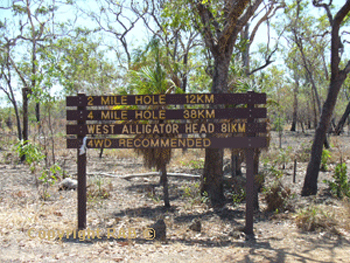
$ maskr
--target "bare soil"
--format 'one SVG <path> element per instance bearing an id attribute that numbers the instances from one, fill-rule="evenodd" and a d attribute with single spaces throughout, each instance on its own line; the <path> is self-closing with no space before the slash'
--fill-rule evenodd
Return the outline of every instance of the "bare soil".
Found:
<path id="1" fill-rule="evenodd" d="M 48 188 L 48 200 L 42 199 L 42 185 L 36 186 L 35 175 L 30 172 L 27 165 L 16 164 L 16 156 L 6 146 L 1 146 L 0 177 L 0 262 L 212 262 L 350 262 L 350 230 L 346 226 L 350 221 L 350 208 L 345 208 L 343 202 L 332 197 L 322 180 L 331 178 L 334 168 L 341 156 L 350 168 L 350 138 L 347 134 L 339 138 L 332 138 L 333 147 L 331 151 L 332 156 L 328 172 L 320 172 L 319 195 L 312 197 L 301 197 L 300 194 L 307 163 L 301 161 L 303 152 L 307 151 L 313 134 L 284 133 L 282 144 L 284 149 L 291 145 L 290 154 L 299 159 L 296 174 L 296 183 L 293 183 L 293 160 L 288 160 L 281 180 L 284 187 L 289 187 L 294 196 L 289 202 L 290 208 L 280 213 L 266 212 L 263 193 L 260 194 L 260 211 L 255 212 L 255 239 L 246 238 L 241 231 L 244 225 L 245 211 L 245 203 L 234 204 L 230 199 L 223 209 L 212 209 L 198 194 L 199 180 L 188 180 L 170 177 L 169 184 L 171 209 L 164 209 L 162 199 L 162 190 L 158 183 L 159 177 L 136 178 L 128 180 L 106 177 L 100 173 L 111 173 L 122 175 L 150 171 L 143 167 L 142 158 L 136 155 L 130 150 L 106 150 L 102 159 L 98 158 L 99 150 L 89 150 L 87 156 L 88 187 L 87 216 L 87 227 L 92 230 L 100 230 L 101 239 L 89 237 L 82 241 L 77 238 L 48 238 L 46 234 L 72 230 L 77 227 L 77 193 L 73 190 L 59 190 L 58 183 Z M 344 223 L 336 226 L 336 230 L 327 228 L 311 232 L 302 231 L 296 227 L 295 218 L 300 210 L 314 205 L 323 206 L 329 215 Z M 182 172 L 200 175 L 204 154 L 203 150 L 189 150 L 184 155 L 181 150 L 176 150 L 168 172 Z M 167 228 L 167 241 L 146 240 L 143 231 L 160 218 L 164 218 Z M 66 174 L 75 177 L 76 171 L 76 150 L 61 149 L 57 153 Z M 263 159 L 270 158 L 270 164 L 277 156 L 278 135 L 274 134 L 269 152 L 262 154 L 261 170 L 268 169 L 263 167 Z M 201 222 L 202 228 L 199 232 L 188 229 L 195 218 Z M 131 229 L 135 229 L 136 238 L 124 238 L 122 231 Z M 107 231 L 116 230 L 116 238 L 107 238 Z M 229 151 L 225 156 L 228 163 Z M 37 176 L 41 173 L 38 167 Z"/>

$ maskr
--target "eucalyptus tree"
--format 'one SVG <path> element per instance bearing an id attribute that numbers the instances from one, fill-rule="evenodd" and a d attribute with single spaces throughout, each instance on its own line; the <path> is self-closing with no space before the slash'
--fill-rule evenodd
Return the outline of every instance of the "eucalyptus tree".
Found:
<path id="1" fill-rule="evenodd" d="M 0 4 L 4 15 L 1 21 L 2 26 L 1 30 L 5 30 L 1 35 L 1 44 L 7 43 L 2 48 L 2 52 L 6 51 L 8 64 L 11 73 L 13 77 L 12 85 L 15 84 L 22 87 L 22 109 L 23 119 L 22 140 L 28 141 L 28 118 L 29 116 L 28 109 L 29 97 L 33 98 L 36 104 L 35 114 L 39 129 L 40 131 L 40 104 L 43 86 L 42 85 L 43 75 L 42 62 L 39 58 L 39 54 L 50 45 L 50 40 L 53 40 L 56 35 L 54 31 L 54 15 L 58 8 L 58 4 L 63 4 L 58 1 L 34 0 L 15 0 Z M 25 157 L 23 155 L 22 161 Z"/>
<path id="2" fill-rule="evenodd" d="M 344 84 L 344 97 L 348 102 L 346 107 L 340 119 L 339 120 L 337 126 L 336 124 L 335 133 L 336 135 L 340 135 L 343 131 L 343 127 L 350 114 L 350 94 L 349 96 L 350 79 L 348 78 L 347 78 Z"/>
<path id="3" fill-rule="evenodd" d="M 14 44 L 13 39 L 6 39 L 2 35 L 0 42 L 0 88 L 5 94 L 8 99 L 11 103 L 15 112 L 16 119 L 17 125 L 17 136 L 20 141 L 22 138 L 22 131 L 21 127 L 20 114 L 18 104 L 16 97 L 16 94 L 18 91 L 15 86 L 14 79 L 14 72 L 12 64 L 11 57 L 12 49 Z M 6 33 L 6 24 L 2 24 L 1 30 L 4 35 L 4 29 Z"/>
<path id="4" fill-rule="evenodd" d="M 157 36 L 166 50 L 166 54 L 174 65 L 172 68 L 171 77 L 175 84 L 185 92 L 189 90 L 190 75 L 196 73 L 200 55 L 203 45 L 202 41 L 199 37 L 199 33 L 193 25 L 193 14 L 186 4 L 182 0 L 178 1 L 146 0 L 148 7 L 145 14 L 142 18 L 145 26 L 152 36 Z"/>
<path id="5" fill-rule="evenodd" d="M 52 46 L 49 53 L 43 53 L 42 56 L 46 56 L 47 63 L 45 65 L 51 73 L 46 76 L 47 86 L 51 83 L 56 83 L 62 85 L 62 93 L 67 95 L 76 94 L 79 92 L 85 92 L 89 94 L 94 94 L 99 95 L 113 93 L 122 82 L 122 77 L 118 72 L 112 60 L 108 58 L 109 51 L 100 46 L 100 40 L 92 37 L 89 29 L 80 28 L 76 28 L 67 36 L 57 39 L 56 43 Z"/>
<path id="6" fill-rule="evenodd" d="M 276 30 L 285 32 L 283 33 L 286 45 L 284 49 L 286 55 L 284 59 L 287 66 L 290 70 L 295 80 L 294 101 L 294 105 L 297 106 L 297 96 L 298 82 L 304 79 L 306 83 L 310 84 L 312 91 L 310 93 L 314 99 L 315 107 L 317 109 L 314 113 L 315 123 L 321 112 L 322 91 L 327 87 L 324 84 L 328 77 L 328 66 L 325 59 L 329 45 L 330 40 L 325 21 L 326 16 L 321 16 L 317 17 L 310 13 L 311 8 L 306 1 L 296 0 L 288 4 L 283 15 L 280 16 L 280 21 L 277 23 Z M 297 108 L 294 106 L 294 117 L 292 129 L 295 130 Z"/>
<path id="7" fill-rule="evenodd" d="M 211 90 L 212 93 L 222 93 L 227 92 L 227 85 L 229 69 L 234 47 L 239 34 L 261 4 L 262 0 L 248 1 L 249 0 L 227 1 L 189 0 L 184 2 L 188 4 L 195 14 L 195 18 L 194 22 L 197 29 L 201 34 L 206 47 L 210 52 L 213 62 L 211 72 L 212 83 Z M 225 201 L 223 190 L 223 149 L 206 149 L 204 169 L 202 180 L 202 191 L 206 191 L 209 195 L 212 204 L 219 207 L 224 205 Z"/>
<path id="8" fill-rule="evenodd" d="M 112 50 L 118 62 L 120 69 L 127 71 L 132 61 L 132 51 L 133 47 L 139 40 L 140 34 L 134 33 L 138 30 L 143 30 L 139 28 L 140 22 L 148 9 L 148 3 L 144 1 L 138 1 L 138 2 L 130 0 L 125 1 L 105 0 L 90 0 L 88 6 L 84 1 L 81 6 L 79 1 L 74 5 L 85 15 L 85 19 L 88 19 L 92 22 L 90 26 L 96 36 L 99 34 L 104 37 L 102 38 L 100 44 L 106 46 L 111 50 Z"/>
<path id="9" fill-rule="evenodd" d="M 338 95 L 340 90 L 350 71 L 350 60 L 346 59 L 343 60 L 343 67 L 341 63 L 343 52 L 347 44 L 346 40 L 342 42 L 342 32 L 344 32 L 344 23 L 349 20 L 350 4 L 350 0 L 347 0 L 336 13 L 334 16 L 332 13 L 332 1 L 325 3 L 321 1 L 314 0 L 313 4 L 318 7 L 322 7 L 325 11 L 327 15 L 331 29 L 331 41 L 330 56 L 331 60 L 330 67 L 330 80 L 327 97 L 323 105 L 322 112 L 315 134 L 312 146 L 310 160 L 308 165 L 303 187 L 301 194 L 304 196 L 313 195 L 317 194 L 317 183 L 320 166 L 323 147 L 323 143 L 325 142 L 326 136 L 337 100 Z"/>

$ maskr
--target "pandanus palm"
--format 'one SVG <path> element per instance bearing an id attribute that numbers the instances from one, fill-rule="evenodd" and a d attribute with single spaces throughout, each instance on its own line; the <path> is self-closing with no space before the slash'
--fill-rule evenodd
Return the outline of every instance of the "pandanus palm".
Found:
<path id="1" fill-rule="evenodd" d="M 133 67 L 137 70 L 130 70 L 129 75 L 129 90 L 136 94 L 166 94 L 171 92 L 177 88 L 169 76 L 161 60 L 162 53 L 158 41 L 152 41 L 152 52 L 150 52 L 151 58 L 147 61 L 152 61 L 153 65 L 144 61 Z M 143 156 L 145 165 L 150 168 L 155 168 L 160 171 L 161 177 L 160 181 L 163 187 L 163 197 L 165 206 L 170 208 L 167 177 L 167 165 L 171 158 L 171 148 L 138 148 L 136 152 Z M 165 134 L 148 134 L 136 135 L 140 138 L 158 138 L 173 137 L 178 136 L 175 134 L 163 133 Z M 147 106 L 149 110 L 163 110 L 168 108 L 168 105 L 154 105 L 150 106 Z M 167 120 L 147 120 L 148 123 L 156 124 L 168 122 Z"/>

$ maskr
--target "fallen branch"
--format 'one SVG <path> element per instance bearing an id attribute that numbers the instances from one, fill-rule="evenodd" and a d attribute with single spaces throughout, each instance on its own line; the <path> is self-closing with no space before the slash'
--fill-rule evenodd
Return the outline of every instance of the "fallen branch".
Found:
<path id="1" fill-rule="evenodd" d="M 158 176 L 160 175 L 159 172 L 148 172 L 150 173 L 132 174 L 120 175 L 109 173 L 87 173 L 88 176 L 99 175 L 115 178 L 118 178 L 128 180 L 134 178 L 142 178 L 154 176 Z M 168 176 L 177 178 L 190 179 L 200 179 L 201 177 L 201 175 L 197 175 L 181 173 L 167 173 Z"/>

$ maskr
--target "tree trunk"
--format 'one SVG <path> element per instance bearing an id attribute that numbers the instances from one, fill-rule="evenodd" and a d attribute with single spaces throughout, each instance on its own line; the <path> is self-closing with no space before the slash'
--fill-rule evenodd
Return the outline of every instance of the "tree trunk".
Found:
<path id="1" fill-rule="evenodd" d="M 242 175 L 241 169 L 241 165 L 239 159 L 239 153 L 236 152 L 238 151 L 232 151 L 232 148 L 231 150 L 231 176 L 233 177 Z"/>
<path id="2" fill-rule="evenodd" d="M 221 207 L 225 204 L 225 200 L 223 188 L 223 169 L 222 171 L 223 163 L 223 156 L 224 152 L 223 149 L 213 149 L 205 148 L 205 159 L 203 175 L 201 180 L 202 184 L 201 189 L 202 195 L 205 191 L 209 195 L 211 202 L 212 206 L 217 207 Z"/>
<path id="3" fill-rule="evenodd" d="M 317 193 L 317 182 L 320 166 L 322 153 L 322 149 L 334 110 L 340 89 L 350 71 L 350 61 L 347 61 L 345 68 L 340 71 L 339 66 L 341 59 L 339 55 L 339 49 L 341 46 L 339 34 L 340 26 L 346 16 L 350 10 L 350 0 L 347 0 L 343 7 L 338 11 L 334 18 L 329 16 L 330 23 L 332 27 L 331 36 L 331 80 L 326 100 L 323 106 L 322 112 L 319 124 L 316 130 L 314 141 L 312 147 L 310 161 L 308 165 L 303 188 L 301 193 L 303 196 L 314 195 Z"/>
<path id="4" fill-rule="evenodd" d="M 350 100 L 344 112 L 344 113 L 338 123 L 335 129 L 335 133 L 336 135 L 340 135 L 343 130 L 343 127 L 350 113 Z"/>
<path id="5" fill-rule="evenodd" d="M 293 118 L 292 122 L 291 131 L 296 131 L 297 123 L 297 118 L 298 106 L 298 102 L 299 84 L 299 77 L 297 76 L 295 76 L 295 85 L 296 85 L 294 89 L 294 94 L 293 111 Z"/>
<path id="6" fill-rule="evenodd" d="M 22 133 L 21 124 L 20 117 L 18 109 L 16 102 L 15 101 L 13 105 L 14 107 L 15 113 L 17 125 L 18 139 L 21 140 L 22 138 Z"/>
<path id="7" fill-rule="evenodd" d="M 311 112 L 309 100 L 307 100 L 307 112 L 308 110 L 307 119 L 307 129 L 309 129 L 310 131 L 311 127 Z"/>
<path id="8" fill-rule="evenodd" d="M 332 80 L 330 86 L 327 98 L 324 104 L 320 121 L 316 130 L 315 136 L 312 147 L 310 160 L 308 165 L 303 187 L 301 194 L 304 196 L 315 195 L 317 192 L 317 183 L 319 170 L 320 168 L 323 145 L 325 141 L 327 131 L 328 131 L 331 119 L 336 102 L 339 91 L 345 79 L 345 76 L 338 76 L 338 78 Z"/>
<path id="9" fill-rule="evenodd" d="M 28 97 L 29 89 L 27 88 L 22 88 L 22 93 L 23 105 L 22 103 L 23 111 L 23 135 L 22 137 L 24 141 L 27 141 L 28 139 Z M 24 154 L 21 158 L 21 162 L 25 161 L 26 157 Z"/>
<path id="10" fill-rule="evenodd" d="M 224 149 L 219 149 L 205 148 L 205 159 L 201 190 L 202 193 L 207 192 L 211 201 L 212 206 L 216 207 L 220 207 L 224 206 L 225 202 L 223 182 L 223 161 Z M 212 93 L 216 94 L 224 92 L 227 86 L 228 69 L 232 52 L 229 55 L 221 54 L 215 58 L 214 67 L 213 81 L 212 88 Z"/>
<path id="11" fill-rule="evenodd" d="M 259 164 L 260 150 L 261 149 L 257 148 L 255 149 L 254 150 L 254 179 L 255 177 L 254 184 L 254 198 L 253 196 L 254 204 L 254 208 L 255 210 L 259 210 L 259 203 L 258 194 L 261 190 L 263 185 L 263 177 L 262 179 L 259 175 Z"/>
<path id="12" fill-rule="evenodd" d="M 170 207 L 169 195 L 168 191 L 168 187 L 167 172 L 166 165 L 163 165 L 161 168 L 161 180 L 163 188 L 163 194 L 164 206 L 166 207 Z"/>
<path id="13" fill-rule="evenodd" d="M 39 135 L 41 132 L 41 124 L 40 109 L 40 103 L 36 103 L 35 110 L 36 119 L 37 125 L 37 131 Z"/>

